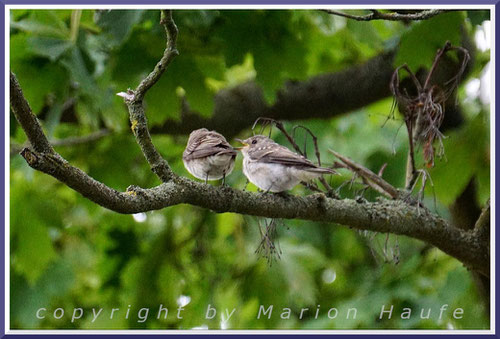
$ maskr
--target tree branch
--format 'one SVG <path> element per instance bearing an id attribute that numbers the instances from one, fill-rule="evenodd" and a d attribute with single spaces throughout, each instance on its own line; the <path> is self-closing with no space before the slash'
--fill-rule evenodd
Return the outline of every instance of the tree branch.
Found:
<path id="1" fill-rule="evenodd" d="M 467 266 L 489 276 L 489 255 L 484 245 L 472 231 L 466 231 L 453 227 L 445 220 L 425 210 L 410 206 L 399 200 L 383 200 L 372 203 L 361 203 L 348 199 L 341 200 L 331 199 L 320 193 L 302 197 L 291 196 L 285 197 L 274 194 L 259 194 L 238 190 L 225 186 L 213 186 L 195 182 L 183 177 L 176 177 L 171 181 L 150 189 L 144 189 L 132 186 L 125 192 L 119 192 L 95 180 L 77 168 L 52 155 L 36 153 L 26 149 L 21 153 L 31 167 L 48 174 L 63 182 L 87 198 L 104 207 L 120 213 L 139 213 L 185 203 L 209 209 L 219 213 L 228 212 L 271 218 L 298 219 L 336 223 L 359 229 L 385 233 L 393 233 L 417 238 L 435 246 L 461 261 Z"/>
<path id="2" fill-rule="evenodd" d="M 142 151 L 153 172 L 157 175 L 162 182 L 167 182 L 171 180 L 174 175 L 167 162 L 159 153 L 152 142 L 147 124 L 147 120 L 144 109 L 143 99 L 148 90 L 157 82 L 175 56 L 179 54 L 176 48 L 176 43 L 178 31 L 173 19 L 171 10 L 161 10 L 160 24 L 164 26 L 167 38 L 166 48 L 162 57 L 153 70 L 138 86 L 135 91 L 129 89 L 126 93 L 122 92 L 117 94 L 123 97 L 128 108 L 130 116 L 131 128 Z"/>
<path id="3" fill-rule="evenodd" d="M 156 134 L 165 133 L 171 135 L 188 134 L 193 130 L 204 127 L 215 130 L 224 135 L 227 139 L 231 139 L 244 129 L 250 127 L 258 117 L 266 117 L 278 120 L 295 120 L 315 118 L 330 118 L 365 106 L 391 95 L 389 85 L 394 68 L 393 63 L 394 52 L 388 52 L 379 55 L 361 64 L 339 72 L 319 75 L 304 81 L 288 81 L 282 89 L 278 91 L 275 103 L 271 107 L 267 104 L 261 89 L 255 82 L 248 82 L 229 89 L 220 90 L 215 97 L 213 113 L 207 118 L 202 117 L 199 113 L 190 109 L 188 103 L 184 104 L 178 120 L 167 120 L 164 124 L 157 126 L 152 126 L 151 133 Z"/>
<path id="4" fill-rule="evenodd" d="M 414 21 L 425 20 L 433 17 L 446 11 L 446 10 L 433 9 L 431 10 L 424 10 L 417 13 L 407 13 L 403 14 L 395 12 L 391 13 L 384 13 L 377 10 L 371 10 L 370 14 L 358 16 L 359 15 L 353 15 L 338 11 L 326 9 L 321 10 L 325 12 L 334 15 L 340 16 L 358 21 L 386 20 L 393 21 Z"/>
<path id="5" fill-rule="evenodd" d="M 142 101 L 147 91 L 159 80 L 161 76 L 166 70 L 173 58 L 179 54 L 178 50 L 176 49 L 176 45 L 178 30 L 172 17 L 172 10 L 161 10 L 160 24 L 164 26 L 167 38 L 166 48 L 162 58 L 157 64 L 152 72 L 144 79 L 141 82 L 134 92 L 134 96 L 135 101 Z"/>
<path id="6" fill-rule="evenodd" d="M 474 229 L 478 237 L 478 238 L 482 239 L 482 241 L 488 245 L 488 252 L 489 250 L 489 243 L 491 223 L 490 214 L 490 200 L 488 200 L 479 217 L 474 226 Z"/>
<path id="7" fill-rule="evenodd" d="M 91 133 L 87 135 L 81 136 L 70 137 L 62 139 L 55 139 L 48 142 L 54 147 L 65 147 L 79 145 L 93 142 L 98 140 L 108 135 L 112 132 L 106 129 L 101 129 L 101 130 Z M 10 145 L 10 155 L 11 157 L 20 153 L 24 148 L 30 146 L 26 144 L 22 144 L 12 143 Z"/>
<path id="8" fill-rule="evenodd" d="M 34 114 L 33 114 L 29 105 L 23 94 L 22 90 L 14 74 L 11 71 L 10 76 L 10 101 L 12 110 L 17 120 L 23 128 L 27 136 L 30 143 L 36 152 L 54 153 L 53 149 L 45 135 L 38 120 Z"/>
<path id="9" fill-rule="evenodd" d="M 383 179 L 382 177 L 372 172 L 372 171 L 365 167 L 356 163 L 350 159 L 333 150 L 329 149 L 332 154 L 344 163 L 346 167 L 366 180 L 366 184 L 368 185 L 378 192 L 383 194 L 393 199 L 401 198 L 401 192 Z"/>

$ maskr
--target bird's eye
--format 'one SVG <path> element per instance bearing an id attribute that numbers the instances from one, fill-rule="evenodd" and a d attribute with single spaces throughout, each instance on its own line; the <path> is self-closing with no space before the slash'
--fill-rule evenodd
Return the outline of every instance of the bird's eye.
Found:
<path id="1" fill-rule="evenodd" d="M 252 144 L 256 144 L 257 142 L 257 140 L 253 140 L 252 143 Z"/>

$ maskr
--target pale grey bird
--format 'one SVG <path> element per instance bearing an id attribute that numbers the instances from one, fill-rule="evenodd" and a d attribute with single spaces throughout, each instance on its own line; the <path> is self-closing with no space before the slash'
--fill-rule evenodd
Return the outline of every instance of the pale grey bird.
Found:
<path id="1" fill-rule="evenodd" d="M 209 131 L 205 127 L 191 132 L 183 156 L 183 162 L 186 169 L 195 177 L 202 180 L 206 183 L 210 180 L 216 180 L 223 179 L 223 184 L 225 181 L 225 177 L 232 172 L 234 165 L 237 152 L 226 140 L 224 136 L 214 131 Z"/>
<path id="2" fill-rule="evenodd" d="M 245 140 L 239 140 L 244 146 L 236 149 L 240 149 L 244 157 L 243 164 L 243 171 L 246 177 L 255 185 L 259 188 L 265 191 L 276 192 L 281 192 L 289 190 L 301 182 L 308 182 L 319 177 L 324 174 L 332 174 L 337 173 L 333 170 L 328 168 L 318 167 L 306 158 L 275 142 L 271 139 L 262 135 L 256 135 Z"/>

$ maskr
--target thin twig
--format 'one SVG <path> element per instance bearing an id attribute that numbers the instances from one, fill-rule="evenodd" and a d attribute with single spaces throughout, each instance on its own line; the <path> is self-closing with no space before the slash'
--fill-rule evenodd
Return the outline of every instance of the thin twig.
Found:
<path id="1" fill-rule="evenodd" d="M 393 199 L 398 199 L 400 196 L 400 192 L 393 186 L 387 182 L 379 176 L 370 170 L 333 150 L 329 149 L 329 151 L 333 154 L 340 160 L 352 171 L 356 173 L 362 177 L 367 179 L 367 184 L 368 184 L 377 191 Z"/>
<path id="2" fill-rule="evenodd" d="M 167 40 L 166 47 L 163 56 L 149 75 L 141 81 L 135 91 L 129 89 L 126 93 L 122 92 L 116 94 L 123 97 L 128 108 L 130 116 L 131 128 L 142 151 L 153 172 L 157 175 L 162 182 L 169 182 L 175 175 L 164 158 L 160 154 L 157 150 L 152 141 L 148 127 L 143 103 L 143 99 L 148 90 L 157 82 L 175 56 L 179 54 L 176 48 L 176 43 L 178 31 L 173 19 L 171 10 L 161 10 L 160 24 L 164 26 Z"/>
<path id="3" fill-rule="evenodd" d="M 51 143 L 54 147 L 63 146 L 72 146 L 87 143 L 93 142 L 102 138 L 109 135 L 111 132 L 107 129 L 103 129 L 98 131 L 97 131 L 84 136 L 74 137 L 68 137 L 68 138 L 52 140 Z"/>
<path id="4" fill-rule="evenodd" d="M 436 55 L 430 70 L 428 74 L 427 75 L 423 88 L 425 90 L 429 88 L 430 81 L 434 72 L 436 69 L 439 62 L 442 57 L 447 51 L 451 49 L 452 45 L 449 41 L 446 41 L 444 47 L 439 49 Z"/>
<path id="5" fill-rule="evenodd" d="M 293 138 L 295 138 L 295 132 L 297 128 L 301 128 L 303 129 L 312 137 L 315 150 L 315 154 L 318 162 L 318 166 L 322 167 L 321 162 L 320 154 L 319 150 L 317 138 L 312 131 L 308 128 L 302 125 L 297 125 L 293 127 Z M 325 178 L 321 176 L 319 180 L 325 188 L 327 191 L 330 195 L 333 191 L 332 187 L 329 185 Z M 307 140 L 307 134 L 304 139 Z M 304 152 L 305 154 L 306 150 L 304 147 Z"/>
<path id="6" fill-rule="evenodd" d="M 481 213 L 474 226 L 474 232 L 476 236 L 481 243 L 485 244 L 487 248 L 487 254 L 483 260 L 489 260 L 490 242 L 491 217 L 490 206 L 490 199 L 488 199 L 484 208 L 483 208 Z M 487 276 L 489 274 L 484 274 Z"/>
<path id="7" fill-rule="evenodd" d="M 468 51 L 461 47 L 452 46 L 448 40 L 443 47 L 438 50 L 431 67 L 422 85 L 415 75 L 406 64 L 396 68 L 391 80 L 390 88 L 399 106 L 400 110 L 403 114 L 408 133 L 409 147 L 406 170 L 406 178 L 405 189 L 410 191 L 415 184 L 419 175 L 415 162 L 415 148 L 417 143 L 423 147 L 424 158 L 427 166 L 431 168 L 434 164 L 434 159 L 435 155 L 444 156 L 444 147 L 442 141 L 443 135 L 439 129 L 444 118 L 445 109 L 444 105 L 447 99 L 456 88 L 470 58 Z M 432 78 L 443 56 L 450 51 L 462 52 L 463 56 L 460 67 L 457 73 L 444 83 L 444 89 L 437 85 L 432 83 Z M 400 86 L 399 71 L 404 69 L 408 74 L 416 90 L 416 94 L 401 93 Z M 433 145 L 435 140 L 438 140 L 439 146 L 437 153 Z"/>
<path id="8" fill-rule="evenodd" d="M 475 224 L 474 229 L 477 230 L 484 227 L 489 227 L 490 219 L 490 199 L 488 199 L 488 200 L 480 215 Z"/>
<path id="9" fill-rule="evenodd" d="M 167 68 L 170 63 L 179 53 L 176 46 L 178 30 L 172 17 L 172 10 L 161 10 L 160 24 L 164 26 L 167 40 L 163 56 L 157 64 L 152 72 L 144 79 L 141 82 L 134 92 L 136 101 L 141 101 L 146 93 L 160 78 Z"/>
<path id="10" fill-rule="evenodd" d="M 89 143 L 96 141 L 108 135 L 112 132 L 106 129 L 101 130 L 97 131 L 84 136 L 68 137 L 69 138 L 51 140 L 50 143 L 53 147 L 63 147 L 72 146 Z M 10 143 L 10 155 L 11 157 L 18 154 L 24 148 L 30 145 L 26 143 L 24 144 Z"/>
<path id="11" fill-rule="evenodd" d="M 396 12 L 386 13 L 381 12 L 377 10 L 369 10 L 372 12 L 370 14 L 362 15 L 354 15 L 334 10 L 323 9 L 321 10 L 325 12 L 334 15 L 340 16 L 358 21 L 384 20 L 395 21 L 414 21 L 425 20 L 433 17 L 446 11 L 446 10 L 433 9 L 431 10 L 424 10 L 420 12 L 416 13 L 401 14 Z"/>

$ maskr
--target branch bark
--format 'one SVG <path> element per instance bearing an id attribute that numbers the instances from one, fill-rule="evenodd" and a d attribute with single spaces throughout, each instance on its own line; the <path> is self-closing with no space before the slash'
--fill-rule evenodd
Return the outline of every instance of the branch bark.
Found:
<path id="1" fill-rule="evenodd" d="M 12 110 L 17 120 L 22 127 L 26 134 L 30 143 L 36 152 L 41 152 L 54 153 L 53 149 L 45 135 L 38 120 L 32 111 L 26 99 L 25 98 L 19 83 L 15 76 L 11 71 L 10 76 L 10 102 Z"/>
<path id="2" fill-rule="evenodd" d="M 273 194 L 257 194 L 221 186 L 217 187 L 195 182 L 183 177 L 174 176 L 171 181 L 150 189 L 144 189 L 132 186 L 125 192 L 119 192 L 95 180 L 80 170 L 52 155 L 38 153 L 25 149 L 22 154 L 31 167 L 48 174 L 63 182 L 87 198 L 104 207 L 120 213 L 136 213 L 159 209 L 184 203 L 206 208 L 219 213 L 230 212 L 270 218 L 298 219 L 336 223 L 363 230 L 404 235 L 419 239 L 435 246 L 461 261 L 468 267 L 489 276 L 489 254 L 484 243 L 471 231 L 465 231 L 454 227 L 445 220 L 423 209 L 410 206 L 399 200 L 382 200 L 372 203 L 360 203 L 349 199 L 339 200 L 327 198 L 323 193 L 314 194 L 304 197 L 289 196 L 285 197 Z"/>

